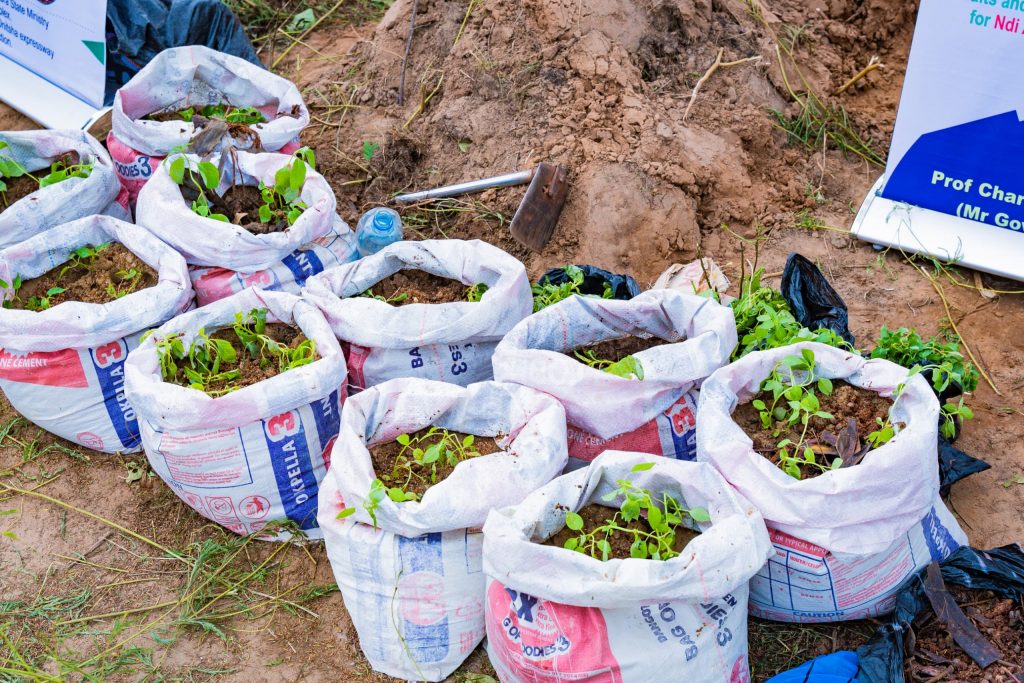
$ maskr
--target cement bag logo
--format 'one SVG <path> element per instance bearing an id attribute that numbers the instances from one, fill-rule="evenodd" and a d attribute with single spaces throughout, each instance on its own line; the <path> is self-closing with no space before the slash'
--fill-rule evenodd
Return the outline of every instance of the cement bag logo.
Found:
<path id="1" fill-rule="evenodd" d="M 280 498 L 284 507 L 287 518 L 294 521 L 304 530 L 316 528 L 316 501 L 317 483 L 312 464 L 304 426 L 299 411 L 292 410 L 263 421 L 263 427 L 268 454 L 273 468 Z"/>
<path id="2" fill-rule="evenodd" d="M 69 388 L 87 388 L 89 384 L 78 352 L 73 349 L 64 349 L 59 351 L 49 352 L 29 352 L 23 353 L 0 350 L 0 379 L 42 386 Z"/>
<path id="3" fill-rule="evenodd" d="M 952 536 L 938 517 L 935 508 L 932 508 L 926 516 L 921 521 L 924 536 L 933 560 L 938 561 L 944 560 L 957 549 L 960 545 Z"/>
<path id="4" fill-rule="evenodd" d="M 403 637 L 408 643 L 416 643 L 416 659 L 426 663 L 443 661 L 448 655 L 450 647 L 448 609 L 444 579 L 443 542 L 441 533 L 432 533 L 414 538 L 397 537 L 399 558 L 401 562 L 401 573 L 398 584 L 399 612 Z"/>
<path id="5" fill-rule="evenodd" d="M 128 353 L 128 348 L 124 340 L 118 340 L 90 350 L 90 354 L 103 396 L 104 404 L 117 436 L 125 448 L 136 447 L 141 443 L 141 439 L 135 411 L 126 398 L 124 390 L 125 383 L 124 363 Z"/>
<path id="6" fill-rule="evenodd" d="M 674 455 L 675 459 L 690 461 L 695 460 L 697 452 L 696 435 L 695 405 L 689 394 L 685 394 L 666 411 L 665 415 L 669 423 Z"/>
<path id="7" fill-rule="evenodd" d="M 500 631 L 489 634 L 492 645 L 505 664 L 514 670 L 529 671 L 535 683 L 559 683 L 567 679 L 597 683 L 622 683 L 620 667 L 610 648 L 607 625 L 600 609 L 565 605 L 547 601 L 505 587 L 493 580 L 488 591 L 489 631 L 500 626 Z"/>

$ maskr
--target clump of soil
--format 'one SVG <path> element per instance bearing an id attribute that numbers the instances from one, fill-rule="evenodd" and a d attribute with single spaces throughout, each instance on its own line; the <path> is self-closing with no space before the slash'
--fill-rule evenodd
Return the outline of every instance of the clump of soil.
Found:
<path id="1" fill-rule="evenodd" d="M 587 347 L 582 347 L 566 351 L 565 354 L 581 362 L 576 355 L 577 352 L 582 354 L 591 351 L 599 359 L 615 362 L 648 349 L 669 343 L 665 340 L 656 337 L 644 338 L 633 336 L 628 336 L 621 338 L 604 341 Z"/>
<path id="2" fill-rule="evenodd" d="M 417 465 L 412 458 L 412 447 L 408 448 L 403 456 L 403 446 L 393 440 L 373 446 L 369 449 L 374 470 L 378 478 L 389 487 L 399 487 L 420 497 L 432 486 L 444 480 L 454 471 L 455 467 L 442 457 L 436 463 L 436 479 L 431 481 L 431 465 Z M 502 451 L 493 437 L 474 436 L 474 442 L 470 448 L 482 456 Z M 424 449 L 436 443 L 438 439 L 431 439 L 413 446 Z M 430 429 L 426 428 L 410 435 L 413 440 L 425 436 Z M 467 434 L 448 431 L 461 443 Z"/>
<path id="3" fill-rule="evenodd" d="M 832 414 L 835 419 L 831 420 L 815 417 L 810 420 L 804 442 L 820 451 L 818 462 L 830 462 L 839 455 L 831 448 L 840 431 L 846 431 L 850 420 L 854 421 L 857 437 L 863 445 L 867 435 L 879 429 L 878 419 L 886 421 L 893 401 L 869 390 L 853 386 L 844 382 L 835 382 L 832 394 L 827 396 L 816 391 L 820 404 L 820 411 Z M 775 427 L 763 429 L 757 410 L 748 402 L 738 406 L 733 415 L 733 419 L 752 439 L 754 449 L 775 464 L 779 464 L 777 444 L 788 437 L 795 443 L 799 443 L 802 430 L 783 431 L 777 436 L 772 435 Z M 823 473 L 820 469 L 813 466 L 802 466 L 802 478 L 810 478 Z M 756 398 L 760 398 L 771 407 L 771 394 L 759 394 Z"/>
<path id="4" fill-rule="evenodd" d="M 253 234 L 267 234 L 286 231 L 290 226 L 285 218 L 271 224 L 262 223 L 259 219 L 259 208 L 263 203 L 262 194 L 257 186 L 247 185 L 236 185 L 228 189 L 222 197 L 211 191 L 205 192 L 213 213 L 220 213 L 227 216 L 231 222 Z M 181 186 L 182 198 L 190 205 L 199 197 L 199 190 L 189 177 Z"/>
<path id="5" fill-rule="evenodd" d="M 387 299 L 387 303 L 397 306 L 414 303 L 446 303 L 466 300 L 466 292 L 467 286 L 458 281 L 434 275 L 422 270 L 409 269 L 400 271 L 379 281 L 369 289 L 375 297 Z M 403 293 L 408 296 L 402 298 Z"/>
<path id="6" fill-rule="evenodd" d="M 1000 598 L 990 591 L 978 591 L 948 584 L 948 589 L 971 621 L 1002 655 L 1002 660 L 982 670 L 971 659 L 953 640 L 947 630 L 930 609 L 914 625 L 916 640 L 907 657 L 906 672 L 911 680 L 986 681 L 994 683 L 1016 683 L 1024 669 L 1024 605 L 1013 600 Z"/>
<path id="7" fill-rule="evenodd" d="M 595 529 L 604 525 L 616 514 L 616 509 L 593 503 L 585 506 L 577 513 L 583 518 L 584 524 L 582 531 L 573 531 L 566 526 L 542 544 L 564 549 L 565 542 L 584 533 L 592 533 Z M 631 546 L 634 540 L 632 535 L 618 532 L 608 537 L 611 548 L 609 559 L 625 559 L 631 557 Z M 676 529 L 673 547 L 677 553 L 682 553 L 688 543 L 699 535 L 700 533 L 686 527 L 680 526 Z M 616 521 L 617 525 L 627 529 L 649 533 L 653 531 L 648 524 L 645 517 L 641 517 L 630 522 L 625 522 L 620 519 Z"/>
<path id="8" fill-rule="evenodd" d="M 226 389 L 239 389 L 273 377 L 280 373 L 276 357 L 270 360 L 252 357 L 244 348 L 239 338 L 231 327 L 221 329 L 210 335 L 211 339 L 223 340 L 229 342 L 236 353 L 237 361 L 232 363 L 223 362 L 220 367 L 221 373 L 237 369 L 240 373 L 238 378 L 213 381 L 203 387 L 205 391 L 212 395 L 224 393 Z M 280 323 L 266 323 L 264 334 L 272 339 L 293 349 L 297 347 L 307 339 L 299 329 Z M 186 387 L 190 386 L 189 379 L 180 371 L 171 382 Z M 183 361 L 178 361 L 180 367 Z"/>
<path id="9" fill-rule="evenodd" d="M 9 306 L 15 309 L 29 309 L 28 302 L 34 298 L 48 298 L 50 308 L 66 301 L 77 301 L 87 303 L 107 303 L 130 293 L 142 290 L 157 284 L 158 274 L 134 254 L 119 243 L 109 243 L 100 248 L 94 256 L 79 261 L 71 260 L 55 267 L 41 276 L 24 282 Z M 64 291 L 47 297 L 47 292 L 62 287 Z"/>
<path id="10" fill-rule="evenodd" d="M 8 188 L 4 194 L 5 204 L 0 208 L 0 212 L 9 208 L 15 203 L 39 189 L 39 185 L 37 181 L 31 177 L 27 176 L 23 176 L 12 179 L 3 179 Z"/>

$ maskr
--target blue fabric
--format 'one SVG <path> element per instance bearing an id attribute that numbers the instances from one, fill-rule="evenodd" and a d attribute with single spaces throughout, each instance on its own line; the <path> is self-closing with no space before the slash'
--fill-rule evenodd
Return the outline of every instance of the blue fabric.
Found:
<path id="1" fill-rule="evenodd" d="M 108 0 L 107 13 L 107 73 L 105 95 L 105 105 L 112 105 L 114 93 L 161 51 L 168 48 L 189 45 L 203 45 L 219 51 L 237 56 L 257 65 L 262 65 L 239 20 L 230 9 L 219 0 Z"/>
<path id="2" fill-rule="evenodd" d="M 851 651 L 842 651 L 819 657 L 791 670 L 782 673 L 770 679 L 765 683 L 858 683 L 858 657 L 856 653 Z"/>

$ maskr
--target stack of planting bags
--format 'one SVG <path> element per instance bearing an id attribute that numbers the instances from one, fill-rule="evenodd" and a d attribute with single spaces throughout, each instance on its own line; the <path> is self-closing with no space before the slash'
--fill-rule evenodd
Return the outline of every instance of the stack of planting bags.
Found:
<path id="1" fill-rule="evenodd" d="M 747 653 L 747 583 L 772 552 L 762 516 L 709 465 L 608 450 L 585 468 L 566 474 L 527 496 L 519 505 L 491 511 L 484 526 L 483 568 L 486 575 L 486 619 L 488 656 L 503 683 L 647 683 L 664 679 L 692 683 L 734 683 L 750 680 Z M 704 507 L 712 521 L 695 525 L 701 533 L 687 544 L 679 556 L 666 560 L 631 558 L 602 561 L 580 552 L 542 543 L 566 526 L 566 513 L 596 502 L 619 508 L 623 499 L 604 500 L 625 479 L 650 492 L 655 501 L 668 494 L 684 508 Z M 635 465 L 652 466 L 645 471 L 634 471 Z"/>
<path id="2" fill-rule="evenodd" d="M 317 491 L 328 465 L 329 448 L 338 431 L 341 405 L 346 398 L 346 364 L 341 348 L 319 310 L 291 294 L 250 289 L 175 318 L 158 329 L 130 354 L 126 367 L 126 394 L 139 415 L 143 445 L 152 469 L 195 511 L 239 534 L 255 533 L 271 522 L 292 521 L 310 537 L 321 537 L 316 521 Z M 200 390 L 163 381 L 156 342 L 178 334 L 186 348 L 202 329 L 208 334 L 234 323 L 236 314 L 267 308 L 269 321 L 295 326 L 316 345 L 317 360 L 215 398 Z"/>
<path id="3" fill-rule="evenodd" d="M 463 386 L 493 378 L 491 358 L 499 341 L 532 311 L 532 295 L 524 266 L 511 255 L 482 241 L 428 240 L 396 242 L 375 254 L 328 270 L 308 281 L 303 296 L 317 305 L 324 313 L 339 338 L 350 345 L 349 364 L 353 388 L 367 388 L 393 378 L 412 377 L 449 382 Z M 461 282 L 468 287 L 481 283 L 488 287 L 479 302 L 464 301 L 433 304 L 407 304 L 397 307 L 361 294 L 389 276 L 406 269 L 422 271 Z"/>
<path id="4" fill-rule="evenodd" d="M 702 385 L 697 421 L 698 460 L 712 464 L 735 489 L 755 505 L 767 523 L 775 549 L 774 555 L 751 581 L 751 614 L 768 619 L 795 622 L 822 622 L 870 618 L 892 611 L 898 586 L 929 562 L 942 560 L 968 540 L 940 498 L 936 446 L 939 405 L 926 379 L 886 360 L 868 360 L 855 353 L 810 342 L 750 354 L 712 374 Z M 868 452 L 861 463 L 798 481 L 754 450 L 750 439 L 731 416 L 736 407 L 758 393 L 762 382 L 783 358 L 805 349 L 814 351 L 816 376 L 838 380 L 891 397 L 901 384 L 905 387 L 889 413 L 898 432 L 889 442 Z"/>
<path id="5" fill-rule="evenodd" d="M 572 466 L 582 466 L 606 450 L 627 450 L 690 460 L 696 456 L 695 425 L 697 390 L 704 379 L 726 363 L 737 342 L 735 323 L 731 310 L 710 299 L 682 294 L 672 290 L 651 290 L 626 301 L 574 295 L 524 319 L 500 342 L 494 356 L 494 375 L 497 380 L 518 383 L 551 394 L 565 406 L 569 427 L 569 452 Z M 565 351 L 627 336 L 654 337 L 670 342 L 635 354 L 643 369 L 643 380 L 622 378 L 590 367 L 566 355 Z"/>
<path id="6" fill-rule="evenodd" d="M 192 293 L 184 258 L 147 232 L 110 216 L 91 216 L 58 226 L 0 251 L 0 279 L 9 286 L 19 275 L 24 282 L 42 275 L 68 261 L 74 249 L 117 241 L 159 274 L 158 284 L 103 304 L 67 301 L 41 311 L 0 308 L 0 386 L 15 409 L 38 426 L 82 446 L 104 452 L 132 452 L 140 449 L 140 437 L 135 404 L 130 404 L 125 395 L 125 362 L 130 350 L 137 346 L 142 333 L 169 320 L 192 305 Z M 14 297 L 13 287 L 4 287 L 5 300 Z"/>
<path id="7" fill-rule="evenodd" d="M 164 50 L 115 93 L 112 115 L 112 130 L 108 137 L 107 144 L 122 183 L 129 192 L 133 205 L 143 186 L 150 180 L 160 163 L 166 156 L 188 144 L 197 132 L 194 123 L 182 120 L 156 121 L 144 118 L 154 113 L 173 112 L 191 107 L 199 109 L 207 105 L 226 104 L 238 108 L 255 107 L 268 121 L 249 126 L 254 135 L 239 131 L 214 142 L 219 149 L 221 145 L 245 149 L 290 153 L 298 147 L 299 133 L 309 124 L 309 113 L 297 88 L 289 81 L 242 59 L 201 46 L 187 46 Z"/>
<path id="8" fill-rule="evenodd" d="M 89 176 L 84 178 L 72 177 L 50 186 L 39 189 L 10 206 L 0 207 L 0 247 L 13 245 L 45 230 L 76 219 L 99 214 L 109 215 L 118 219 L 129 220 L 127 201 L 114 170 L 113 164 L 105 149 L 91 136 L 83 131 L 39 131 L 0 131 L 0 142 L 8 145 L 0 150 L 0 158 L 14 161 L 34 176 L 39 177 L 48 175 L 51 164 L 70 152 L 77 154 L 79 163 L 93 165 Z"/>
<path id="9" fill-rule="evenodd" d="M 330 562 L 365 655 L 374 669 L 407 680 L 441 681 L 453 672 L 484 638 L 484 576 L 481 564 L 481 527 L 491 507 L 515 504 L 559 474 L 566 464 L 565 419 L 562 408 L 553 398 L 523 387 L 484 381 L 465 388 L 453 384 L 409 378 L 392 380 L 363 391 L 347 402 L 331 459 L 332 464 L 321 489 L 319 518 Z M 463 460 L 448 477 L 428 488 L 419 501 L 397 503 L 384 496 L 372 519 L 365 507 L 375 473 L 369 448 L 431 426 L 495 439 L 502 451 Z M 353 508 L 355 512 L 340 520 L 337 515 Z"/>
<path id="10" fill-rule="evenodd" d="M 179 251 L 191 266 L 191 275 L 199 304 L 204 305 L 239 292 L 248 287 L 298 294 L 307 278 L 334 266 L 357 258 L 354 235 L 336 213 L 336 201 L 333 191 L 323 176 L 311 169 L 307 170 L 300 197 L 307 207 L 291 226 L 282 231 L 255 235 L 241 226 L 196 214 L 182 196 L 182 188 L 170 176 L 170 163 L 179 157 L 185 159 L 188 169 L 198 177 L 199 158 L 193 155 L 174 156 L 159 167 L 140 193 L 136 210 L 138 223 Z M 292 157 L 283 154 L 236 152 L 224 158 L 214 154 L 210 162 L 223 167 L 217 192 L 222 194 L 234 185 L 274 185 L 276 172 L 294 162 Z M 186 183 L 191 179 L 186 170 Z"/>

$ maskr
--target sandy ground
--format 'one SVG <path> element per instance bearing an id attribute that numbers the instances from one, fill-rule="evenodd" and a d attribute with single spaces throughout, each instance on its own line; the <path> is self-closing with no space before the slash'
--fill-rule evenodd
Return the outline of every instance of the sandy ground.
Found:
<path id="1" fill-rule="evenodd" d="M 860 347 L 870 347 L 881 326 L 912 326 L 932 336 L 951 319 L 994 386 L 983 381 L 969 401 L 976 415 L 957 444 L 993 467 L 954 486 L 950 503 L 975 547 L 985 548 L 1024 540 L 1024 485 L 1002 484 L 1024 473 L 1023 370 L 1021 364 L 1024 301 L 1017 293 L 983 297 L 974 284 L 1005 291 L 1022 288 L 955 269 L 935 287 L 916 263 L 896 251 L 880 252 L 843 234 L 880 168 L 851 153 L 794 145 L 775 124 L 770 109 L 795 113 L 785 82 L 802 91 L 794 61 L 812 89 L 829 94 L 877 55 L 884 64 L 835 100 L 877 153 L 885 154 L 894 121 L 917 4 L 886 0 L 588 0 L 484 0 L 464 23 L 466 2 L 420 0 L 403 106 L 395 103 L 411 2 L 398 0 L 376 28 L 327 27 L 316 31 L 278 70 L 299 83 L 316 118 L 303 140 L 317 149 L 320 167 L 335 188 L 343 218 L 353 223 L 361 210 L 400 188 L 421 188 L 520 169 L 540 160 L 560 161 L 571 168 L 572 191 L 554 238 L 544 253 L 530 254 L 507 237 L 505 228 L 522 190 L 490 191 L 439 214 L 412 207 L 403 216 L 415 237 L 481 238 L 521 257 L 534 278 L 553 265 L 587 263 L 634 275 L 646 287 L 669 263 L 691 261 L 701 249 L 738 282 L 741 240 L 761 233 L 760 262 L 776 287 L 787 253 L 797 251 L 817 262 L 849 305 L 851 326 Z M 167 553 L 78 511 L 83 509 L 193 557 L 204 539 L 227 543 L 227 537 L 181 504 L 159 480 L 125 481 L 140 456 L 70 455 L 29 425 L 16 424 L 0 441 L 0 476 L 7 485 L 33 489 L 62 502 L 0 492 L 0 547 L 0 623 L 10 638 L 37 658 L 49 644 L 61 659 L 106 663 L 135 646 L 134 660 L 103 676 L 110 680 L 327 681 L 388 680 L 369 671 L 338 593 L 296 601 L 305 588 L 334 583 L 321 546 L 289 547 L 272 557 L 255 590 L 270 598 L 285 593 L 298 607 L 247 593 L 249 611 L 217 622 L 224 632 L 172 628 L 178 606 L 99 620 L 83 633 L 59 621 L 177 601 L 189 574 L 179 561 L 155 558 Z M 244 547 L 231 566 L 256 569 L 276 548 L 257 543 Z M 691 91 L 722 49 L 725 61 L 761 58 L 720 70 L 702 86 L 687 116 Z M 479 650 L 453 680 L 490 670 Z M 0 107 L 0 129 L 29 128 L 30 122 Z M 59 619 L 40 607 L 42 599 L 78 596 L 78 603 L 61 603 Z M 235 605 L 229 585 L 207 614 Z M 752 663 L 755 681 L 773 671 L 756 657 Z M 784 79 L 776 44 L 791 48 Z M 364 141 L 379 145 L 369 160 L 361 154 Z M 831 649 L 823 630 L 817 649 Z M 15 416 L 5 403 L 1 423 Z"/>

